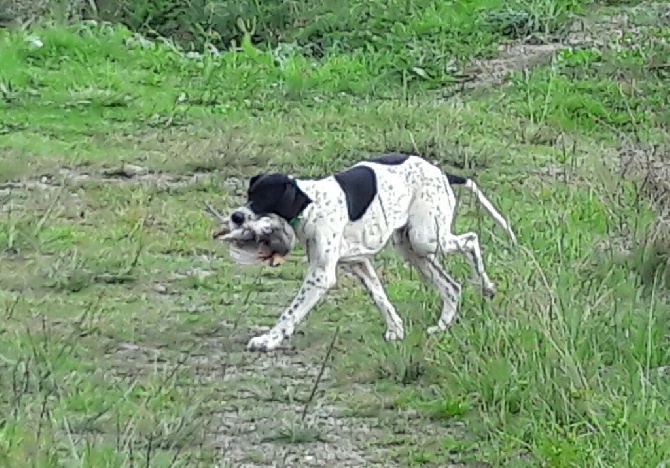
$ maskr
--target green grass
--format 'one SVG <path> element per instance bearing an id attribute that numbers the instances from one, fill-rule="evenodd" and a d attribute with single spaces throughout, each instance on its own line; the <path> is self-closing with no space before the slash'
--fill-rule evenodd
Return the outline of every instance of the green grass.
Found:
<path id="1" fill-rule="evenodd" d="M 597 7 L 547 1 L 523 3 L 533 34 L 566 36 L 564 12 L 578 11 L 597 43 L 555 52 L 548 66 L 513 72 L 503 86 L 458 93 L 443 84 L 456 81 L 471 59 L 483 60 L 503 37 L 499 22 L 474 23 L 503 15 L 500 2 L 469 2 L 450 20 L 453 69 L 410 71 L 397 47 L 342 50 L 330 46 L 316 59 L 305 48 L 269 49 L 247 40 L 234 50 L 188 58 L 168 44 L 139 45 L 128 30 L 118 26 L 45 25 L 26 31 L 0 32 L 0 466 L 211 466 L 216 463 L 268 465 L 282 458 L 292 466 L 384 463 L 393 466 L 662 466 L 670 460 L 670 312 L 666 238 L 647 193 L 660 182 L 645 164 L 667 165 L 667 25 L 660 19 L 668 4 Z M 464 286 L 460 317 L 447 334 L 427 337 L 423 331 L 437 320 L 439 297 L 390 250 L 374 261 L 410 333 L 401 344 L 382 341 L 383 323 L 366 293 L 346 276 L 312 314 L 284 350 L 261 356 L 243 351 L 248 339 L 273 322 L 297 289 L 305 268 L 298 251 L 279 269 L 232 266 L 223 247 L 210 240 L 213 219 L 202 209 L 205 200 L 224 210 L 241 200 L 247 175 L 270 168 L 313 177 L 337 170 L 369 154 L 391 149 L 422 152 L 448 169 L 476 177 L 481 187 L 512 223 L 521 245 L 512 251 L 502 233 L 464 192 L 455 229 L 480 232 L 487 267 L 500 292 L 493 301 L 484 300 L 470 283 L 468 263 L 456 255 L 444 262 Z M 435 38 L 416 29 L 429 15 L 418 12 L 397 25 L 418 48 Z M 612 36 L 611 14 L 628 13 L 630 28 L 620 40 Z M 322 379 L 318 376 L 336 328 L 339 332 Z M 391 28 L 381 44 L 404 37 Z M 32 48 L 29 36 L 39 37 L 44 46 Z M 480 24 L 480 35 L 468 36 L 473 24 Z"/>

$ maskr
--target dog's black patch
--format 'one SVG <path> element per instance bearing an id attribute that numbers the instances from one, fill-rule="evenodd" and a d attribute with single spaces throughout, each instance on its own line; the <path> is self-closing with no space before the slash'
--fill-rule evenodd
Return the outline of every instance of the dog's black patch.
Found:
<path id="1" fill-rule="evenodd" d="M 454 185 L 463 185 L 467 183 L 468 179 L 464 177 L 444 172 L 448 180 L 449 184 Z"/>
<path id="2" fill-rule="evenodd" d="M 250 178 L 247 194 L 248 205 L 251 210 L 258 215 L 273 213 L 278 215 L 289 221 L 300 215 L 304 210 L 312 201 L 298 186 L 295 180 L 290 178 L 284 174 L 278 173 L 272 173 L 268 174 L 259 174 Z"/>
<path id="3" fill-rule="evenodd" d="M 410 156 L 409 154 L 397 153 L 389 153 L 369 159 L 368 158 L 368 162 L 376 163 L 386 165 L 400 165 L 404 163 Z"/>
<path id="4" fill-rule="evenodd" d="M 349 219 L 354 222 L 359 219 L 364 215 L 377 193 L 377 179 L 374 170 L 366 166 L 356 166 L 345 171 L 334 174 L 334 177 L 341 187 L 345 195 L 347 204 Z"/>

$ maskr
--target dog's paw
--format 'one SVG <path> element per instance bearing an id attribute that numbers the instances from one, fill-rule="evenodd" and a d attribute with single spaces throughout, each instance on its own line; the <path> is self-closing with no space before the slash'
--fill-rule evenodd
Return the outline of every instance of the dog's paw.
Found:
<path id="1" fill-rule="evenodd" d="M 431 326 L 426 329 L 427 334 L 430 335 L 434 335 L 440 333 L 445 333 L 448 328 L 448 326 L 440 325 L 436 326 Z"/>
<path id="2" fill-rule="evenodd" d="M 482 291 L 482 293 L 485 297 L 490 299 L 494 298 L 497 292 L 497 288 L 496 288 L 495 284 L 491 283 L 488 284 L 483 286 Z"/>
<path id="3" fill-rule="evenodd" d="M 403 339 L 404 337 L 404 330 L 401 328 L 396 328 L 394 329 L 387 329 L 383 336 L 385 341 L 389 342 L 394 341 L 399 341 Z"/>
<path id="4" fill-rule="evenodd" d="M 454 319 L 455 314 L 446 318 L 442 317 L 437 321 L 437 325 L 430 327 L 426 328 L 426 332 L 430 335 L 434 335 L 438 333 L 442 333 L 446 332 L 449 328 Z"/>
<path id="5" fill-rule="evenodd" d="M 246 349 L 249 351 L 267 352 L 276 349 L 280 345 L 282 341 L 282 337 L 271 333 L 267 333 L 253 338 L 248 342 Z"/>

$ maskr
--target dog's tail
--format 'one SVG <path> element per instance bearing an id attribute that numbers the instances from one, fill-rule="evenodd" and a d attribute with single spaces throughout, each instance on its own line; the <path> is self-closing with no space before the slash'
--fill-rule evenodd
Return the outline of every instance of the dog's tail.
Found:
<path id="1" fill-rule="evenodd" d="M 445 173 L 445 174 L 450 185 L 462 185 L 476 196 L 479 202 L 495 220 L 507 233 L 510 237 L 513 243 L 516 244 L 517 240 L 515 235 L 505 218 L 500 214 L 488 199 L 479 189 L 476 183 L 471 179 L 456 175 Z"/>

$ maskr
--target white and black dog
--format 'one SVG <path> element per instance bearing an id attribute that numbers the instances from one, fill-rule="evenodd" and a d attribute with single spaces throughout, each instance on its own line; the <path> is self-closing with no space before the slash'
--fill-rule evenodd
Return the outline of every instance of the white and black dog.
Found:
<path id="1" fill-rule="evenodd" d="M 254 175 L 249 181 L 246 204 L 234 210 L 229 221 L 231 227 L 252 226 L 271 214 L 279 216 L 293 226 L 297 238 L 306 251 L 308 262 L 306 276 L 295 298 L 269 331 L 249 340 L 247 350 L 268 351 L 274 349 L 291 336 L 310 311 L 337 282 L 337 265 L 342 265 L 361 281 L 379 310 L 386 325 L 384 340 L 400 340 L 405 336 L 402 320 L 389 300 L 370 259 L 385 247 L 390 240 L 406 260 L 437 288 L 443 302 L 442 310 L 436 326 L 429 327 L 428 334 L 446 330 L 456 316 L 461 287 L 441 266 L 437 255 L 458 252 L 465 254 L 473 269 L 485 296 L 492 297 L 495 293 L 495 286 L 485 271 L 478 236 L 474 231 L 458 235 L 451 232 L 456 206 L 456 199 L 451 185 L 462 185 L 473 193 L 488 212 L 516 243 L 515 235 L 506 221 L 470 179 L 446 173 L 420 156 L 392 153 L 363 161 L 346 170 L 318 180 L 295 179 L 279 172 Z"/>

